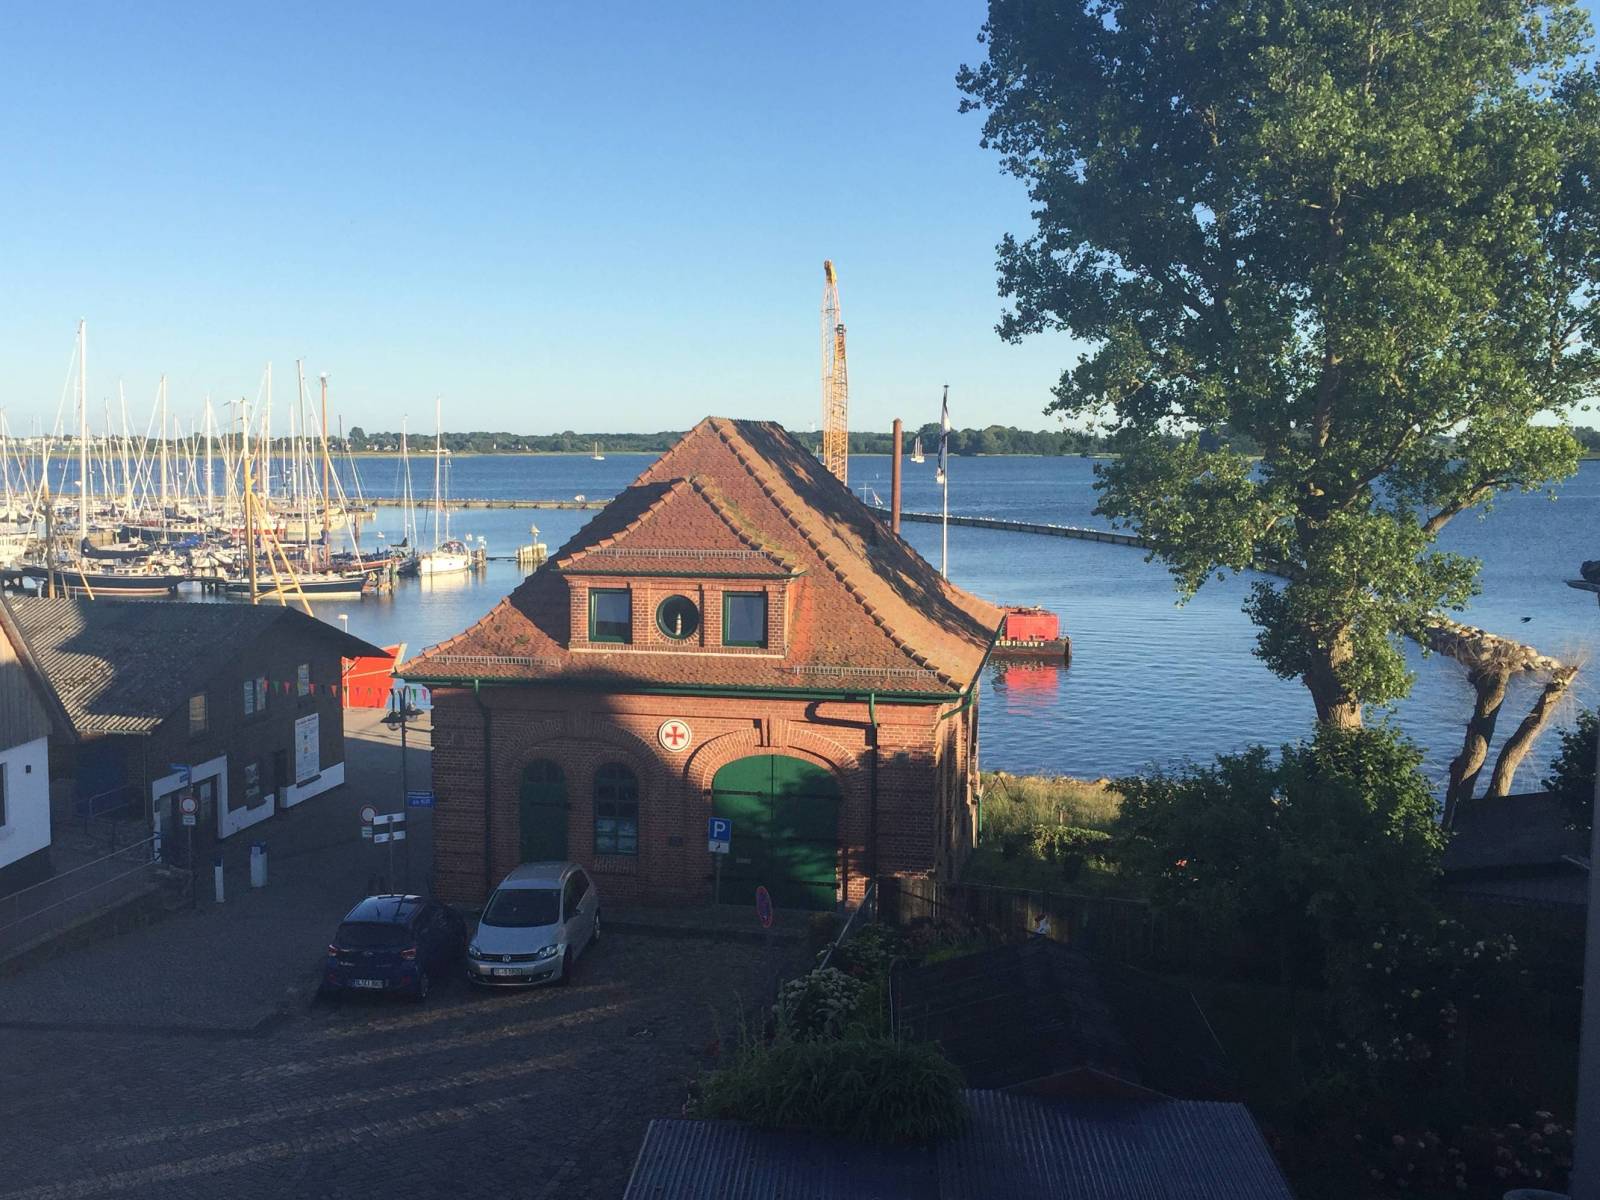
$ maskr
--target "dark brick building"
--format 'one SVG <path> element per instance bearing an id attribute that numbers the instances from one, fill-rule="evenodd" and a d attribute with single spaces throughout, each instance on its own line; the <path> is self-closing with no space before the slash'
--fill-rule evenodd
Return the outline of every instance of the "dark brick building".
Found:
<path id="1" fill-rule="evenodd" d="M 950 585 L 778 425 L 712 418 L 693 429 L 477 625 L 405 663 L 398 673 L 433 690 L 435 886 L 444 899 L 473 904 L 519 861 L 570 857 L 590 867 L 607 896 L 702 903 L 712 896 L 713 860 L 707 849 L 707 818 L 732 820 L 732 852 L 724 859 L 723 899 L 747 903 L 756 884 L 766 884 L 780 904 L 821 908 L 859 899 L 875 873 L 951 873 L 971 848 L 977 765 L 977 681 L 1001 620 L 1000 610 Z"/>
<path id="2" fill-rule="evenodd" d="M 182 831 L 176 804 L 186 785 L 179 767 L 186 767 L 199 805 L 196 852 L 344 782 L 344 742 L 341 697 L 342 657 L 381 653 L 376 648 L 302 612 L 281 606 L 18 597 L 0 601 L 11 638 L 21 658 L 57 701 L 71 737 L 52 738 L 49 769 L 54 778 L 70 778 L 69 810 L 55 814 L 58 819 L 88 815 L 131 816 L 168 835 Z M 172 856 L 181 856 L 186 838 L 170 842 Z"/>

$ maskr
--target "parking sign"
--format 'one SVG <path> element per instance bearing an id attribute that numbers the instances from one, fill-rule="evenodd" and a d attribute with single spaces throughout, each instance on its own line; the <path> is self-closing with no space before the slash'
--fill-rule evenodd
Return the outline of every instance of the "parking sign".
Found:
<path id="1" fill-rule="evenodd" d="M 710 817 L 708 821 L 708 852 L 715 854 L 729 854 L 731 839 L 731 818 Z"/>

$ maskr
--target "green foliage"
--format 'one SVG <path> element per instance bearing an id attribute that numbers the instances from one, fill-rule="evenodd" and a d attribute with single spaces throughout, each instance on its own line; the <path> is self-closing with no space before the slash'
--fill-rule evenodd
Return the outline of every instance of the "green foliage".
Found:
<path id="1" fill-rule="evenodd" d="M 1144 876 L 1155 904 L 1200 914 L 1212 925 L 1231 924 L 1245 939 L 1258 938 L 1277 952 L 1279 971 L 1287 978 L 1295 962 L 1319 968 L 1319 948 L 1418 913 L 1437 874 L 1444 838 L 1434 819 L 1435 799 L 1420 769 L 1421 752 L 1387 726 L 1352 731 L 1323 726 L 1313 741 L 1284 747 L 1275 761 L 1264 746 L 1218 758 L 1214 765 L 1117 781 L 1124 800 L 1117 826 L 1118 854 L 1124 868 Z"/>
<path id="2" fill-rule="evenodd" d="M 906 943 L 899 933 L 888 925 L 872 922 L 854 928 L 849 938 L 834 951 L 830 964 L 853 976 L 864 978 L 887 973 L 893 961 L 907 953 Z"/>
<path id="3" fill-rule="evenodd" d="M 1498 1200 L 1516 1188 L 1533 1188 L 1553 1193 L 1566 1191 L 1574 1147 L 1572 1127 L 1543 1110 L 1534 1112 L 1529 1120 L 1497 1126 L 1472 1124 L 1442 1135 L 1433 1130 L 1409 1128 L 1402 1132 L 1361 1138 L 1358 1146 L 1370 1186 L 1404 1195 L 1464 1197 L 1468 1200 Z"/>
<path id="4" fill-rule="evenodd" d="M 1377 1086 L 1416 1094 L 1419 1088 L 1438 1083 L 1451 1065 L 1459 1040 L 1463 1014 L 1490 1016 L 1515 1014 L 1526 991 L 1518 945 L 1510 935 L 1482 936 L 1451 919 L 1421 921 L 1409 927 L 1378 926 L 1370 942 L 1351 942 L 1341 947 L 1332 970 L 1338 1017 L 1345 1036 L 1338 1047 L 1348 1052 L 1352 1071 L 1365 1075 Z"/>
<path id="5" fill-rule="evenodd" d="M 1596 761 L 1597 745 L 1600 741 L 1600 709 L 1580 711 L 1572 728 L 1560 733 L 1561 750 L 1551 765 L 1550 774 L 1542 780 L 1543 786 L 1558 797 L 1574 828 L 1589 830 L 1592 824 L 1596 782 Z"/>
<path id="6" fill-rule="evenodd" d="M 1221 0 L 1213 4 L 1096 0 L 1056 5 L 990 0 L 986 61 L 959 74 L 964 109 L 986 112 L 982 140 L 1028 188 L 1038 229 L 999 245 L 1003 338 L 1063 330 L 1090 348 L 1058 381 L 1052 411 L 1103 428 L 1119 456 L 1099 469 L 1100 511 L 1142 530 L 1186 597 L 1216 573 L 1268 562 L 1288 568 L 1287 581 L 1256 586 L 1247 609 L 1259 628 L 1258 653 L 1275 673 L 1304 680 L 1324 721 L 1358 724 L 1362 705 L 1394 702 L 1411 686 L 1398 643 L 1437 610 L 1462 606 L 1476 590 L 1478 563 L 1434 548 L 1440 527 L 1509 489 L 1536 490 L 1573 472 L 1579 446 L 1560 421 L 1600 386 L 1600 191 L 1600 75 L 1586 65 L 1588 22 L 1570 0 Z"/>
<path id="7" fill-rule="evenodd" d="M 813 970 L 785 983 L 780 990 L 773 1011 L 779 1034 L 799 1041 L 839 1037 L 856 1013 L 862 999 L 865 986 L 860 979 L 831 966 Z"/>
<path id="8" fill-rule="evenodd" d="M 881 1038 L 847 1040 L 744 1042 L 728 1066 L 706 1078 L 690 1110 L 695 1117 L 739 1119 L 764 1128 L 786 1129 L 797 1128 L 879 1144 L 921 1143 L 958 1133 L 965 1123 L 961 1073 L 932 1046 Z"/>
<path id="9" fill-rule="evenodd" d="M 1103 854 L 1110 847 L 1111 835 L 1105 831 L 1072 826 L 1040 825 L 1033 829 L 1029 847 L 1033 854 L 1054 863 L 1059 863 L 1068 858 Z"/>
<path id="10" fill-rule="evenodd" d="M 1121 798 L 1103 782 L 1092 782 L 1060 777 L 1018 776 L 1000 772 L 985 772 L 983 776 L 983 841 L 999 841 L 1011 834 L 1029 835 L 1038 825 L 1065 823 L 1086 828 L 1109 828 L 1114 822 Z"/>

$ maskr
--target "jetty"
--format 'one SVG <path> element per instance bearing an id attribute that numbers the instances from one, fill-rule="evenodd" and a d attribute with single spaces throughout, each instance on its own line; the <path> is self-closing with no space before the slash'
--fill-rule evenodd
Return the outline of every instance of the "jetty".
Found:
<path id="1" fill-rule="evenodd" d="M 942 514 L 901 511 L 901 520 L 937 524 L 947 519 L 949 524 L 955 525 L 1030 533 L 1144 548 L 1148 545 L 1143 536 L 1116 531 L 1069 525 L 951 514 L 946 519 Z"/>
<path id="2" fill-rule="evenodd" d="M 609 498 L 596 498 L 578 497 L 568 500 L 543 500 L 484 498 L 464 498 L 450 497 L 445 503 L 451 510 L 464 509 L 556 509 L 579 510 L 602 509 L 610 502 Z M 406 501 L 396 497 L 365 497 L 365 503 L 377 507 L 403 507 Z"/>

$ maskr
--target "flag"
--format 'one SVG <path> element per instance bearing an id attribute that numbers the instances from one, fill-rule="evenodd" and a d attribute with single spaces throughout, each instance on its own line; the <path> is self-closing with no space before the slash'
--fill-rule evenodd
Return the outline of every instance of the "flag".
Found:
<path id="1" fill-rule="evenodd" d="M 950 420 L 948 404 L 948 385 L 945 385 L 940 422 L 941 428 L 936 476 L 936 482 L 941 485 L 947 484 L 947 465 L 949 445 Z"/>

